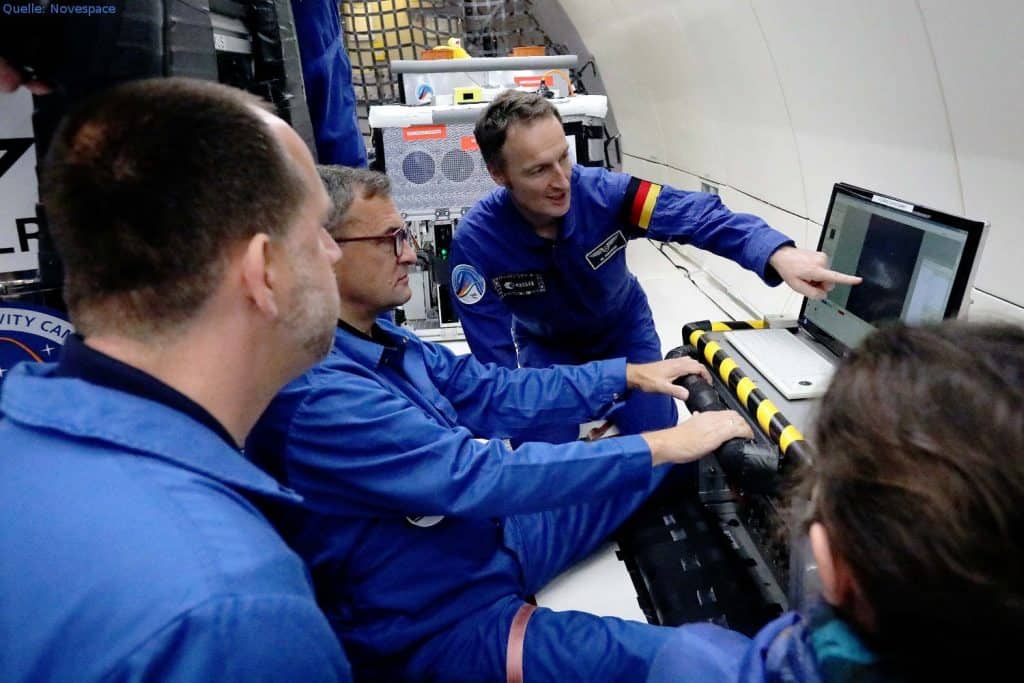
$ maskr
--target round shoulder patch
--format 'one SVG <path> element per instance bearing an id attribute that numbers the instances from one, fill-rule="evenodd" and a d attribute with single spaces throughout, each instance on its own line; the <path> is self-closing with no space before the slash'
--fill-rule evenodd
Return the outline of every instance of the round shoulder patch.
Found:
<path id="1" fill-rule="evenodd" d="M 484 279 L 473 267 L 467 264 L 460 264 L 452 270 L 452 288 L 460 302 L 467 305 L 472 305 L 480 301 L 485 294 L 486 286 Z"/>
<path id="2" fill-rule="evenodd" d="M 422 83 L 417 86 L 416 93 L 417 104 L 431 104 L 434 96 L 434 89 L 428 84 Z"/>
<path id="3" fill-rule="evenodd" d="M 4 377 L 14 364 L 24 361 L 41 363 L 55 361 L 59 357 L 60 351 L 68 335 L 74 331 L 72 325 L 61 312 L 44 307 L 17 303 L 12 304 L 0 303 L 0 385 L 3 384 Z"/>
<path id="4" fill-rule="evenodd" d="M 444 518 L 444 516 L 407 516 L 406 519 L 409 523 L 417 527 L 424 528 L 430 528 L 440 523 Z"/>

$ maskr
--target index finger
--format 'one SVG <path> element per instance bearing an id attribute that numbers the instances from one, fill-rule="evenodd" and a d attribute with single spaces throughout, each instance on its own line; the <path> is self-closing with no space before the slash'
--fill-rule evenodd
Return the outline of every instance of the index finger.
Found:
<path id="1" fill-rule="evenodd" d="M 823 282 L 830 282 L 838 284 L 856 285 L 862 283 L 862 277 L 843 273 L 837 271 L 826 269 L 822 269 L 819 274 L 818 281 Z"/>

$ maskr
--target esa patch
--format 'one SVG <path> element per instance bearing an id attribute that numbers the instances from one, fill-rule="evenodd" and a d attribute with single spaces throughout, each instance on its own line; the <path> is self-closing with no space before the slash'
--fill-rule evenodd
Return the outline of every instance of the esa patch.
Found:
<path id="1" fill-rule="evenodd" d="M 499 297 L 504 298 L 508 296 L 525 296 L 546 293 L 546 285 L 542 273 L 517 273 L 496 277 L 491 280 L 493 286 Z"/>
<path id="2" fill-rule="evenodd" d="M 596 270 L 606 263 L 612 256 L 626 247 L 627 241 L 622 231 L 616 231 L 592 250 L 586 254 L 586 259 L 592 269 Z"/>
<path id="3" fill-rule="evenodd" d="M 485 294 L 486 286 L 484 279 L 472 266 L 465 264 L 460 264 L 453 269 L 451 278 L 453 291 L 460 302 L 466 305 L 472 305 L 480 301 Z"/>

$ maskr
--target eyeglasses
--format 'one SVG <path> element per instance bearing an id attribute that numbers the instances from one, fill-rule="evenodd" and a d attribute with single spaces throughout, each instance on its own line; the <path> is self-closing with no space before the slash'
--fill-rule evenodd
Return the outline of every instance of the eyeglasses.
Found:
<path id="1" fill-rule="evenodd" d="M 416 244 L 412 234 L 407 227 L 403 227 L 384 235 L 355 237 L 333 238 L 336 243 L 341 243 L 361 241 L 374 241 L 378 242 L 393 241 L 394 251 L 396 258 L 400 258 L 406 243 L 411 245 L 415 248 Z"/>

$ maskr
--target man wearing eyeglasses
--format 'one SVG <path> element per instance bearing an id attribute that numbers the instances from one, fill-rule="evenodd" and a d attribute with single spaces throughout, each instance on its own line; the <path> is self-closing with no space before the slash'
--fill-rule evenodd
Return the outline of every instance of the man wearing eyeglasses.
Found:
<path id="1" fill-rule="evenodd" d="M 384 175 L 360 169 L 320 168 L 334 206 L 328 232 L 344 249 L 336 274 L 341 312 L 333 348 L 326 360 L 281 392 L 261 419 L 248 444 L 250 457 L 305 496 L 305 514 L 279 521 L 279 527 L 311 567 L 319 601 L 352 660 L 357 679 L 489 681 L 527 673 L 529 680 L 642 680 L 649 662 L 672 629 L 580 613 L 557 613 L 530 605 L 527 599 L 567 567 L 590 553 L 638 506 L 669 469 L 658 464 L 693 461 L 730 438 L 752 436 L 745 422 L 731 411 L 702 413 L 671 429 L 589 443 L 526 443 L 511 451 L 503 438 L 529 441 L 536 427 L 602 417 L 636 390 L 685 397 L 671 381 L 678 375 L 707 372 L 690 358 L 633 366 L 621 358 L 574 366 L 510 370 L 426 342 L 377 316 L 409 300 L 408 270 L 416 258 Z"/>

